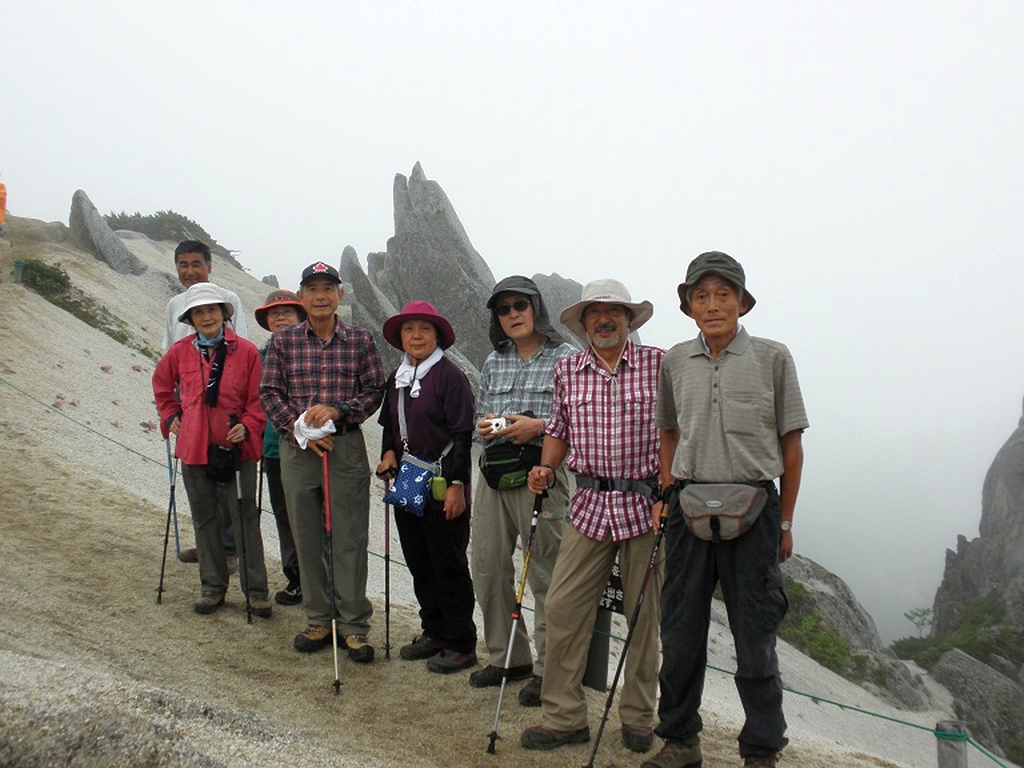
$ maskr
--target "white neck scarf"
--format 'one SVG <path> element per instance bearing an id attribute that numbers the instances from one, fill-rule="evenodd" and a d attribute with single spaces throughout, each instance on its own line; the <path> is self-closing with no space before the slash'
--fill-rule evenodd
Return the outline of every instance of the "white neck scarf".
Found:
<path id="1" fill-rule="evenodd" d="M 420 381 L 443 356 L 443 351 L 438 346 L 427 358 L 415 366 L 411 364 L 410 359 L 407 353 L 403 353 L 403 359 L 396 372 L 396 388 L 411 387 L 409 395 L 413 398 L 418 398 L 421 386 Z"/>

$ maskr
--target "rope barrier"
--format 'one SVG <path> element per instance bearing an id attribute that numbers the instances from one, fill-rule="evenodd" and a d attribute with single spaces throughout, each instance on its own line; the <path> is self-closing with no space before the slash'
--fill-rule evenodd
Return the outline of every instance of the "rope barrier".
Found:
<path id="1" fill-rule="evenodd" d="M 1001 768 L 1011 767 L 975 741 L 969 733 L 942 731 L 905 720 L 897 718 L 788 687 L 783 685 L 783 690 L 794 695 L 806 698 L 816 703 L 830 704 L 842 710 L 858 713 L 918 730 L 929 732 L 937 739 L 956 742 L 967 742 L 979 752 Z M 62 411 L 40 400 L 1 376 L 0 382 L 10 387 L 25 397 L 105 440 L 162 468 L 166 468 L 165 462 L 154 459 L 71 417 Z M 595 630 L 593 634 L 605 636 L 620 643 L 624 643 L 624 638 L 602 630 Z M 707 663 L 705 668 L 734 677 L 735 671 L 727 670 Z M 372 550 L 368 550 L 368 554 L 383 560 L 385 556 Z M 391 558 L 391 562 L 409 569 L 405 562 Z M 533 611 L 531 607 L 523 606 L 524 610 Z"/>

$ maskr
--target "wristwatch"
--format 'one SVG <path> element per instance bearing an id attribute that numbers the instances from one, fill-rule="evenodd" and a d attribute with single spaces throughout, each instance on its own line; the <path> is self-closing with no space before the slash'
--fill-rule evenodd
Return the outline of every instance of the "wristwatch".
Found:
<path id="1" fill-rule="evenodd" d="M 792 521 L 786 520 L 782 520 L 780 527 L 783 532 L 789 532 L 792 528 Z"/>

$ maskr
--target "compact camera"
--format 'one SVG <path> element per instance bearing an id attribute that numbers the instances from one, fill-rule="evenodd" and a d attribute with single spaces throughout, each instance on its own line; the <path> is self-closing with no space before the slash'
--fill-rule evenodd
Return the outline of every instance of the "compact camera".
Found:
<path id="1" fill-rule="evenodd" d="M 496 433 L 504 429 L 508 426 L 508 420 L 504 417 L 496 417 L 490 420 L 490 430 L 492 433 Z"/>

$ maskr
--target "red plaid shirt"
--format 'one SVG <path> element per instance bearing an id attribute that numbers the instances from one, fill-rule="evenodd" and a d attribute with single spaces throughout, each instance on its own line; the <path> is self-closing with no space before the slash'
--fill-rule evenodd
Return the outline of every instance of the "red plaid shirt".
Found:
<path id="1" fill-rule="evenodd" d="M 307 321 L 274 333 L 267 348 L 260 387 L 260 401 L 276 431 L 294 444 L 293 425 L 298 416 L 312 405 L 324 404 L 336 407 L 347 404 L 351 410 L 341 420 L 349 424 L 360 424 L 378 409 L 383 398 L 386 379 L 373 337 L 366 329 L 347 325 L 336 319 L 335 331 L 328 342 L 321 341 Z"/>
<path id="2" fill-rule="evenodd" d="M 648 479 L 659 471 L 659 433 L 654 420 L 659 367 L 665 352 L 661 349 L 627 342 L 622 359 L 615 374 L 609 373 L 590 349 L 558 362 L 555 368 L 554 394 L 546 433 L 569 443 L 570 449 L 566 463 L 570 470 L 581 475 L 606 479 Z M 651 526 L 651 501 L 641 493 L 578 488 L 570 502 L 570 520 L 581 534 L 599 541 L 628 539 L 644 534 Z"/>

